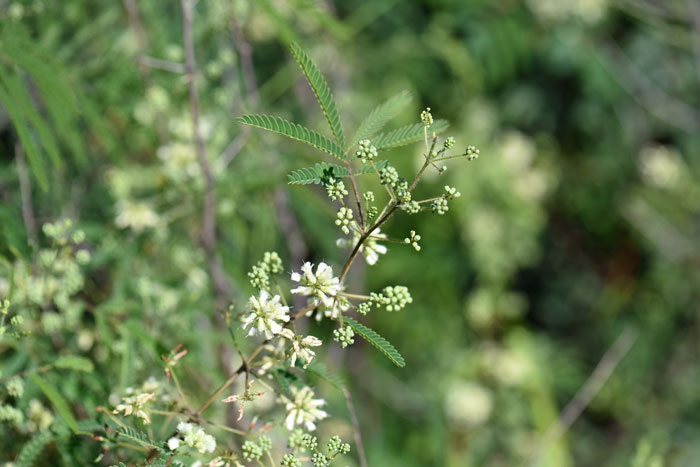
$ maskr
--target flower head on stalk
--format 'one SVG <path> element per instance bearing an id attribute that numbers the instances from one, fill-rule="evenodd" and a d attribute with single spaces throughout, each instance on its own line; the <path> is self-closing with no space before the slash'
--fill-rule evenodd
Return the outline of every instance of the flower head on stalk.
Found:
<path id="1" fill-rule="evenodd" d="M 287 429 L 293 430 L 295 426 L 303 424 L 308 431 L 312 431 L 316 428 L 315 421 L 326 418 L 328 414 L 319 408 L 327 403 L 322 399 L 313 399 L 314 393 L 310 387 L 306 386 L 301 389 L 294 387 L 291 388 L 293 397 L 293 401 L 283 396 L 283 399 L 286 403 L 286 409 L 288 413 L 284 422 Z"/>
<path id="2" fill-rule="evenodd" d="M 293 293 L 313 297 L 313 303 L 318 304 L 322 303 L 327 306 L 332 306 L 333 299 L 341 289 L 339 278 L 333 276 L 332 268 L 324 262 L 319 263 L 315 275 L 312 269 L 313 265 L 309 262 L 305 262 L 301 269 L 303 273 L 292 272 L 291 279 L 301 285 L 290 292 Z"/>
<path id="3" fill-rule="evenodd" d="M 276 295 L 271 298 L 269 293 L 263 289 L 258 297 L 252 296 L 249 301 L 250 312 L 245 315 L 242 326 L 244 330 L 249 330 L 248 335 L 264 334 L 267 339 L 271 339 L 275 334 L 279 334 L 283 328 L 280 322 L 289 322 L 289 307 L 283 306 L 280 302 L 280 296 Z"/>

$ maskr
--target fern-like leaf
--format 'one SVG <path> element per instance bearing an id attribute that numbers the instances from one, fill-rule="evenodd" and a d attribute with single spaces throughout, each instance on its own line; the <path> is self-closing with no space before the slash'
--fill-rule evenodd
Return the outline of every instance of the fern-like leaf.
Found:
<path id="1" fill-rule="evenodd" d="M 336 164 L 323 163 L 318 163 L 313 167 L 304 168 L 293 171 L 288 174 L 288 184 L 299 184 L 304 185 L 321 183 L 325 177 L 330 176 L 337 178 L 342 178 L 349 177 L 350 173 L 347 168 Z M 366 165 L 360 171 L 353 174 L 355 176 L 374 172 L 374 168 L 370 165 Z M 376 161 L 375 166 L 379 169 L 386 167 L 388 164 L 388 160 Z"/>
<path id="2" fill-rule="evenodd" d="M 42 431 L 36 435 L 25 444 L 19 454 L 14 463 L 18 467 L 31 467 L 36 464 L 37 459 L 46 446 L 48 444 L 53 440 L 54 436 L 50 431 Z"/>
<path id="3" fill-rule="evenodd" d="M 381 130 L 386 123 L 398 115 L 399 112 L 411 101 L 412 97 L 408 91 L 403 91 L 384 102 L 378 106 L 363 120 L 351 142 L 349 148 L 353 147 L 361 140 L 369 138 Z"/>
<path id="4" fill-rule="evenodd" d="M 424 140 L 424 125 L 420 123 L 404 126 L 386 133 L 382 133 L 371 142 L 378 149 L 384 149 L 395 148 L 419 141 Z M 428 128 L 428 134 L 443 132 L 448 126 L 448 122 L 440 119 L 434 121 L 433 125 Z"/>
<path id="5" fill-rule="evenodd" d="M 0 83 L 0 102 L 6 109 L 18 137 L 20 143 L 27 157 L 28 162 L 33 174 L 42 190 L 46 191 L 48 187 L 47 177 L 42 158 L 35 142 L 32 137 L 31 132 L 23 116 L 20 108 L 15 99 L 2 83 Z"/>
<path id="6" fill-rule="evenodd" d="M 403 358 L 393 345 L 380 335 L 373 330 L 369 328 L 349 317 L 343 317 L 343 321 L 352 327 L 354 331 L 362 337 L 368 342 L 384 354 L 396 365 L 403 368 L 405 366 L 405 362 Z"/>
<path id="7" fill-rule="evenodd" d="M 330 372 L 324 364 L 314 359 L 305 369 L 307 375 L 317 379 L 322 379 L 338 390 L 342 390 L 345 384 L 340 375 L 336 373 Z"/>
<path id="8" fill-rule="evenodd" d="M 306 54 L 297 43 L 292 43 L 290 48 L 292 54 L 299 65 L 315 95 L 330 127 L 336 142 L 341 147 L 344 153 L 345 145 L 344 136 L 338 111 L 333 96 L 325 79 L 316 65 Z"/>
<path id="9" fill-rule="evenodd" d="M 127 426 L 123 426 L 118 428 L 118 435 L 133 441 L 144 446 L 155 449 L 159 450 L 163 450 L 162 443 L 150 439 L 148 435 L 142 432 Z"/>
<path id="10" fill-rule="evenodd" d="M 281 134 L 290 138 L 310 145 L 342 160 L 346 159 L 345 158 L 342 148 L 337 144 L 328 138 L 312 130 L 279 117 L 255 114 L 248 114 L 240 117 L 236 120 L 240 123 L 274 132 Z"/>
<path id="11" fill-rule="evenodd" d="M 57 143 L 55 138 L 49 127 L 34 106 L 21 78 L 7 69 L 8 68 L 0 67 L 0 79 L 13 97 L 19 108 L 36 133 L 41 144 L 48 155 L 56 166 L 61 166 L 61 160 Z"/>

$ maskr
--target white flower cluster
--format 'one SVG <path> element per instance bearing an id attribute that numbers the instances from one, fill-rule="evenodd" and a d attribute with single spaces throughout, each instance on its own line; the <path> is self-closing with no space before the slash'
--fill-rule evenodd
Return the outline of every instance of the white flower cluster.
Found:
<path id="1" fill-rule="evenodd" d="M 290 318 L 289 313 L 289 307 L 285 306 L 280 303 L 280 296 L 276 295 L 271 298 L 269 293 L 263 289 L 258 297 L 252 296 L 249 301 L 250 311 L 244 318 L 242 326 L 244 330 L 248 330 L 248 336 L 258 334 L 265 335 L 266 339 L 272 339 L 273 336 L 280 333 L 283 328 L 280 322 L 289 322 Z"/>
<path id="2" fill-rule="evenodd" d="M 208 453 L 213 452 L 216 447 L 216 441 L 214 437 L 208 434 L 199 426 L 193 423 L 181 422 L 177 425 L 177 430 L 182 438 L 182 442 L 185 445 L 193 448 L 197 450 L 201 453 Z M 174 451 L 180 447 L 181 441 L 179 437 L 171 437 L 167 442 L 169 450 Z"/>
<path id="3" fill-rule="evenodd" d="M 292 272 L 291 279 L 301 285 L 290 292 L 294 294 L 299 294 L 312 297 L 313 303 L 317 305 L 321 303 L 328 307 L 333 307 L 333 300 L 341 290 L 340 282 L 338 278 L 333 276 L 332 268 L 324 262 L 319 263 L 315 275 L 313 272 L 313 265 L 309 262 L 305 262 L 301 269 L 302 273 Z"/>
<path id="4" fill-rule="evenodd" d="M 301 389 L 294 387 L 291 388 L 294 399 L 292 400 L 282 397 L 286 404 L 286 409 L 288 413 L 284 423 L 287 429 L 291 431 L 297 425 L 304 425 L 309 432 L 316 428 L 315 421 L 326 418 L 329 414 L 319 408 L 327 403 L 322 399 L 314 399 L 314 392 L 310 387 L 306 386 Z"/>

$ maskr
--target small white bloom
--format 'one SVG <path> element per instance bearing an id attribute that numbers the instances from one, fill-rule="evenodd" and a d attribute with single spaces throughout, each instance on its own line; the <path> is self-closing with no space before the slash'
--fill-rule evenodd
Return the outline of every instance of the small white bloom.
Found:
<path id="1" fill-rule="evenodd" d="M 270 299 L 268 291 L 262 290 L 258 299 L 253 295 L 249 301 L 251 311 L 244 316 L 242 329 L 249 329 L 248 335 L 265 334 L 266 339 L 271 339 L 275 334 L 279 334 L 284 327 L 277 321 L 289 322 L 289 307 L 283 306 L 280 302 L 280 296 L 276 295 Z"/>
<path id="2" fill-rule="evenodd" d="M 205 432 L 202 428 L 195 424 L 183 422 L 180 422 L 177 427 L 178 432 L 183 436 L 185 444 L 198 450 L 200 453 L 213 452 L 216 446 L 216 442 L 214 438 Z"/>
<path id="3" fill-rule="evenodd" d="M 284 329 L 280 334 L 291 342 L 292 347 L 290 355 L 290 366 L 294 368 L 297 358 L 299 358 L 304 361 L 304 368 L 306 368 L 315 356 L 315 352 L 308 347 L 314 347 L 322 345 L 322 341 L 314 336 L 308 336 L 304 337 L 294 334 L 290 329 Z"/>
<path id="4" fill-rule="evenodd" d="M 312 270 L 313 266 L 310 262 L 306 262 L 302 267 L 302 274 L 294 272 L 291 276 L 292 281 L 299 282 L 300 286 L 290 291 L 294 294 L 300 294 L 313 297 L 314 304 L 322 303 L 327 306 L 332 306 L 333 299 L 341 289 L 339 278 L 333 276 L 332 268 L 324 262 L 319 263 L 315 275 Z"/>
<path id="5" fill-rule="evenodd" d="M 129 228 L 138 233 L 147 228 L 154 228 L 159 224 L 160 220 L 157 214 L 147 203 L 141 202 L 122 201 L 117 206 L 118 214 L 115 221 L 116 225 L 121 228 Z"/>
<path id="6" fill-rule="evenodd" d="M 388 237 L 378 228 L 373 231 L 370 237 L 368 237 L 360 247 L 358 251 L 362 253 L 368 265 L 373 265 L 377 263 L 380 254 L 386 254 L 388 250 L 386 246 L 376 243 L 379 241 Z M 357 244 L 360 238 L 360 234 L 358 232 L 354 231 L 352 240 L 341 238 L 336 241 L 336 245 L 339 247 L 352 247 Z"/>
<path id="7" fill-rule="evenodd" d="M 175 451 L 179 446 L 180 444 L 180 440 L 177 438 L 173 437 L 169 439 L 167 443 L 168 447 L 171 451 Z"/>
<path id="8" fill-rule="evenodd" d="M 133 415 L 143 420 L 145 424 L 150 424 L 150 420 L 146 411 L 144 410 L 147 403 L 156 396 L 152 393 L 142 393 L 133 396 L 123 397 L 122 402 L 116 406 L 112 413 L 117 414 L 121 412 L 126 416 Z M 133 388 L 127 388 L 125 393 L 129 394 L 133 393 Z"/>
<path id="9" fill-rule="evenodd" d="M 322 399 L 313 399 L 314 393 L 308 386 L 301 389 L 292 386 L 292 392 L 294 397 L 293 401 L 283 397 L 286 402 L 286 409 L 288 413 L 284 423 L 288 430 L 293 430 L 295 426 L 303 424 L 308 431 L 312 431 L 316 428 L 315 421 L 326 418 L 328 414 L 319 408 L 327 403 Z"/>

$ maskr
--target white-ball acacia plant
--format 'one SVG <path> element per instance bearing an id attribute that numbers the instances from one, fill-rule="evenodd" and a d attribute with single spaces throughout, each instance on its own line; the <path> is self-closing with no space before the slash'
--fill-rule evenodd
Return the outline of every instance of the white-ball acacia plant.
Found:
<path id="1" fill-rule="evenodd" d="M 203 417 L 205 412 L 216 402 L 237 403 L 240 418 L 245 404 L 256 399 L 263 393 L 253 390 L 253 381 L 276 393 L 285 414 L 280 425 L 291 431 L 288 445 L 291 451 L 282 455 L 281 466 L 299 466 L 307 460 L 315 466 L 328 466 L 337 455 L 349 453 L 350 446 L 335 436 L 329 440 L 325 452 L 319 448 L 317 438 L 303 431 L 313 432 L 318 421 L 329 415 L 322 409 L 325 404 L 301 378 L 289 378 L 284 376 L 310 370 L 327 375 L 323 366 L 314 362 L 315 350 L 324 343 L 319 337 L 298 333 L 296 324 L 301 318 L 329 319 L 337 323 L 332 338 L 344 348 L 354 343 L 357 335 L 361 336 L 399 367 L 405 366 L 404 360 L 395 347 L 377 333 L 359 322 L 357 315 L 365 315 L 374 308 L 392 312 L 402 309 L 413 300 L 406 286 L 396 285 L 369 294 L 347 289 L 345 278 L 360 253 L 371 266 L 387 253 L 386 242 L 394 242 L 420 250 L 421 236 L 414 231 L 407 232 L 404 239 L 389 239 L 379 228 L 399 211 L 411 216 L 426 210 L 443 215 L 448 209 L 448 201 L 461 195 L 454 187 L 445 186 L 443 192 L 433 197 L 417 200 L 412 197 L 415 188 L 427 170 L 445 171 L 444 161 L 461 158 L 472 160 L 478 157 L 478 150 L 470 146 L 459 154 L 447 154 L 455 146 L 455 139 L 449 136 L 440 144 L 437 134 L 448 126 L 446 121 L 433 119 L 429 108 L 421 113 L 419 122 L 379 134 L 385 124 L 399 113 L 410 101 L 409 93 L 398 94 L 376 107 L 362 123 L 352 139 L 346 141 L 337 108 L 326 81 L 315 64 L 298 45 L 292 44 L 291 51 L 307 80 L 329 125 L 332 137 L 327 137 L 315 131 L 279 117 L 263 115 L 244 115 L 237 119 L 240 123 L 280 134 L 318 149 L 337 159 L 337 163 L 320 162 L 313 167 L 298 169 L 289 174 L 289 184 L 322 184 L 331 202 L 337 206 L 336 224 L 344 236 L 336 242 L 350 251 L 345 262 L 339 267 L 323 263 L 294 265 L 289 288 L 282 260 L 276 252 L 268 252 L 249 272 L 250 283 L 256 290 L 243 310 L 236 312 L 233 306 L 224 314 L 242 362 L 240 366 L 196 411 L 189 407 L 173 369 L 185 352 L 177 348 L 165 358 L 166 373 L 178 389 L 179 409 L 170 413 L 182 419 L 176 430 L 165 442 L 151 444 L 168 463 L 177 463 L 182 457 L 205 455 L 210 465 L 241 465 L 241 460 L 274 465 L 270 439 L 263 434 L 269 428 L 240 432 L 230 427 L 223 433 L 242 435 L 241 451 L 237 453 L 218 448 L 214 439 L 200 427 L 212 424 Z M 387 161 L 379 158 L 382 151 L 420 141 L 425 143 L 424 159 L 419 171 L 405 178 Z M 143 390 L 130 394 L 114 412 L 133 414 L 145 421 L 158 398 Z M 243 329 L 248 338 L 259 341 L 248 356 L 243 354 L 235 338 L 235 327 Z M 382 196 L 361 189 L 359 177 L 376 177 L 385 192 Z M 224 395 L 240 375 L 244 375 L 246 382 L 243 394 Z M 287 300 L 294 294 L 306 297 L 306 305 L 299 309 L 292 308 Z"/>

